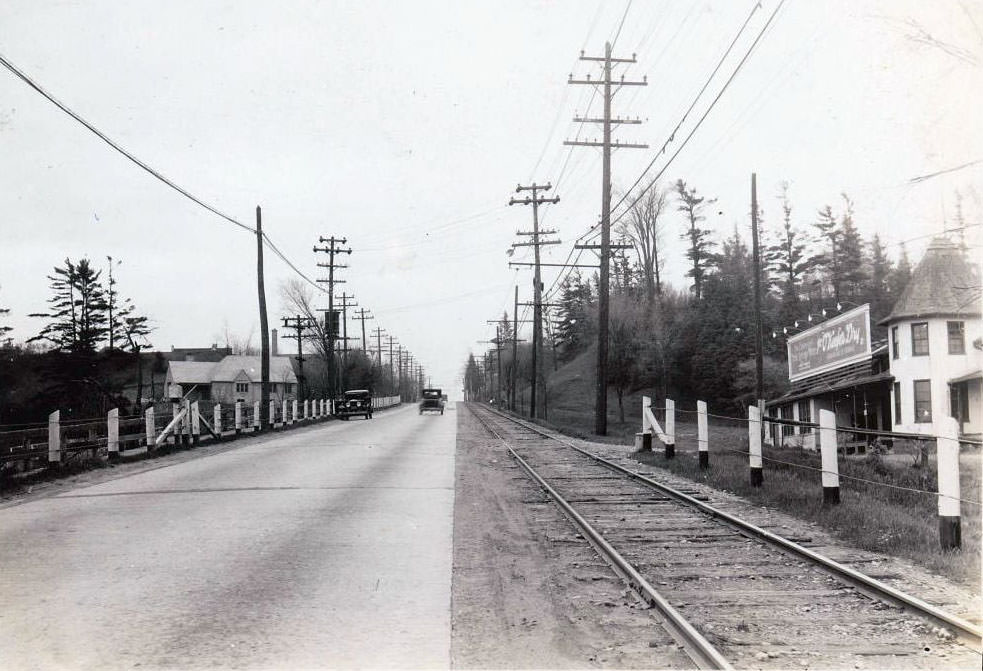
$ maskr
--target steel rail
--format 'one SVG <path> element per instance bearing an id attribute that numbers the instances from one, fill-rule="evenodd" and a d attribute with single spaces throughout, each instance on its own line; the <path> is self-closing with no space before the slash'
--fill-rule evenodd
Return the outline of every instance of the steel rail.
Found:
<path id="1" fill-rule="evenodd" d="M 585 519 L 518 454 L 508 440 L 503 436 L 471 407 L 472 414 L 505 445 L 510 455 L 541 488 L 545 490 L 597 551 L 611 564 L 615 571 L 648 604 L 660 613 L 664 627 L 683 648 L 700 669 L 712 669 L 724 671 L 733 671 L 733 667 L 719 651 L 678 611 Z"/>
<path id="2" fill-rule="evenodd" d="M 959 639 L 979 653 L 983 653 L 983 629 L 966 620 L 946 612 L 919 598 L 903 592 L 847 566 L 694 498 L 670 487 L 588 451 L 563 438 L 548 433 L 540 427 L 490 408 L 484 408 L 523 427 L 564 444 L 615 471 L 644 483 L 681 502 L 696 508 L 710 516 L 727 524 L 745 536 L 765 542 L 783 551 L 808 561 L 873 599 L 883 601 L 902 608 L 907 608 L 936 623 L 953 629 Z"/>

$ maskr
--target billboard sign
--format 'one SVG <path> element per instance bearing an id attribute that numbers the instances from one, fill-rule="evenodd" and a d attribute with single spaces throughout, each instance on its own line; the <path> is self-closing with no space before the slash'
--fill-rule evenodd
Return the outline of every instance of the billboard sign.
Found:
<path id="1" fill-rule="evenodd" d="M 788 351 L 789 378 L 792 382 L 870 358 L 871 352 L 869 304 L 865 304 L 809 329 L 790 338 L 787 343 Z"/>

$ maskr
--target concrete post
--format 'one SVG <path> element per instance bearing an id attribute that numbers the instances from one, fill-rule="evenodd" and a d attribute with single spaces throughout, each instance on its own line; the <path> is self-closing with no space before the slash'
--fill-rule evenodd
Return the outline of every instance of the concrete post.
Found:
<path id="1" fill-rule="evenodd" d="M 750 483 L 752 487 L 760 487 L 763 483 L 762 440 L 761 427 L 762 423 L 760 409 L 756 406 L 749 406 L 748 410 L 749 416 L 749 423 L 748 427 L 749 435 L 749 447 Z"/>
<path id="2" fill-rule="evenodd" d="M 56 410 L 48 416 L 48 458 L 49 464 L 53 463 L 57 464 L 61 464 L 61 445 L 60 422 L 60 410 Z"/>
<path id="3" fill-rule="evenodd" d="M 107 415 L 107 457 L 109 461 L 114 461 L 118 459 L 120 446 L 119 441 L 119 412 L 118 408 L 112 408 Z"/>
<path id="4" fill-rule="evenodd" d="M 236 401 L 235 405 L 234 416 L 234 426 L 236 435 L 241 434 L 243 428 L 242 405 L 242 401 Z"/>
<path id="5" fill-rule="evenodd" d="M 834 412 L 827 410 L 819 410 L 819 436 L 821 453 L 823 500 L 824 505 L 834 505 L 840 503 L 840 496 L 838 466 L 838 456 L 836 432 L 836 420 Z"/>
<path id="6" fill-rule="evenodd" d="M 199 401 L 195 400 L 190 406 L 191 424 L 191 441 L 193 445 L 197 445 L 200 441 L 201 428 L 200 415 Z"/>
<path id="7" fill-rule="evenodd" d="M 282 403 L 281 428 L 285 427 L 288 423 L 288 417 L 289 419 L 288 410 L 288 400 L 284 399 Z"/>
<path id="8" fill-rule="evenodd" d="M 665 459 L 673 459 L 675 455 L 675 405 L 672 399 L 667 398 L 665 401 L 666 410 L 665 423 L 666 426 L 665 431 L 666 435 L 665 448 Z"/>
<path id="9" fill-rule="evenodd" d="M 294 399 L 292 403 L 292 419 L 291 423 L 296 423 L 298 420 L 298 409 L 299 405 L 298 400 Z"/>
<path id="10" fill-rule="evenodd" d="M 651 427 L 645 410 L 651 408 L 651 399 L 647 396 L 642 396 L 642 406 L 643 410 L 642 415 L 642 433 L 651 433 Z"/>
<path id="11" fill-rule="evenodd" d="M 307 421 L 310 417 L 309 411 L 310 407 L 310 401 L 305 398 L 303 406 L 303 419 Z"/>
<path id="12" fill-rule="evenodd" d="M 261 429 L 261 401 L 255 401 L 253 405 L 253 421 L 252 423 L 254 432 L 259 432 Z"/>
<path id="13" fill-rule="evenodd" d="M 705 401 L 697 401 L 697 408 L 698 438 L 698 451 L 699 465 L 700 469 L 705 470 L 709 468 L 708 434 L 708 418 L 707 405 Z"/>
<path id="14" fill-rule="evenodd" d="M 145 414 L 145 430 L 147 445 L 148 449 L 152 449 L 155 445 L 156 439 L 155 418 L 154 413 L 154 407 L 152 406 L 146 409 Z"/>
<path id="15" fill-rule="evenodd" d="M 221 439 L 222 433 L 222 409 L 221 404 L 216 404 L 213 408 L 213 419 L 214 431 L 220 440 Z"/>
<path id="16" fill-rule="evenodd" d="M 943 550 L 952 550 L 961 548 L 961 538 L 959 460 L 958 421 L 951 417 L 943 417 L 939 423 L 939 433 L 937 440 L 938 499 L 940 543 Z"/>
<path id="17" fill-rule="evenodd" d="M 273 399 L 269 403 L 269 426 L 270 430 L 273 430 L 275 425 L 275 419 L 276 403 Z"/>

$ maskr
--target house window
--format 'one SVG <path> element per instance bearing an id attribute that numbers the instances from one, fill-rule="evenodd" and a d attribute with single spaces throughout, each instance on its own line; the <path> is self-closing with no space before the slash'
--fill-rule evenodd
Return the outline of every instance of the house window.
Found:
<path id="1" fill-rule="evenodd" d="M 914 380 L 914 405 L 915 423 L 932 423 L 931 391 L 930 380 Z"/>
<path id="2" fill-rule="evenodd" d="M 899 359 L 899 326 L 895 326 L 891 328 L 892 351 L 892 359 Z"/>
<path id="3" fill-rule="evenodd" d="M 791 420 L 793 413 L 793 408 L 791 404 L 789 404 L 781 407 L 780 411 L 782 419 Z M 781 433 L 783 439 L 794 434 L 794 426 L 783 424 L 781 427 Z"/>
<path id="4" fill-rule="evenodd" d="M 804 422 L 811 422 L 811 414 L 810 401 L 807 399 L 798 401 L 798 409 L 799 421 Z M 812 427 L 806 426 L 802 426 L 800 429 L 800 433 L 804 434 L 808 434 L 812 432 Z"/>
<path id="5" fill-rule="evenodd" d="M 294 392 L 294 384 L 292 383 L 285 383 L 285 393 L 288 394 L 293 394 Z"/>
<path id="6" fill-rule="evenodd" d="M 902 410 L 901 395 L 901 382 L 895 382 L 893 386 L 894 394 L 894 424 L 901 424 L 901 414 Z"/>
<path id="7" fill-rule="evenodd" d="M 921 323 L 913 323 L 911 327 L 912 331 L 912 356 L 925 356 L 929 355 L 929 340 L 928 325 L 925 321 Z"/>
<path id="8" fill-rule="evenodd" d="M 965 326 L 964 322 L 960 321 L 947 321 L 948 343 L 948 354 L 965 354 L 965 340 L 964 336 Z"/>
<path id="9" fill-rule="evenodd" d="M 249 393 L 249 384 L 245 383 L 235 382 L 235 389 L 236 393 Z"/>

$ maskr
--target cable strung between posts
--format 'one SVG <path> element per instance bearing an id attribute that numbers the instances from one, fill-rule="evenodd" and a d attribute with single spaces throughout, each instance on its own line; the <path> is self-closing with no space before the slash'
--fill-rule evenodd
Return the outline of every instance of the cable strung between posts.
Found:
<path id="1" fill-rule="evenodd" d="M 265 232 L 263 234 L 264 242 L 268 248 L 269 248 L 296 273 L 313 287 L 323 293 L 327 293 L 324 289 L 309 278 L 296 267 L 277 247 L 268 236 Z"/>
<path id="2" fill-rule="evenodd" d="M 52 103 L 129 160 L 165 184 L 207 210 L 233 224 L 252 233 L 257 232 L 253 228 L 240 222 L 201 200 L 186 190 L 176 184 L 123 148 L 75 112 L 59 101 L 10 62 L 2 55 L 0 55 L 0 63 L 16 76 Z"/>

